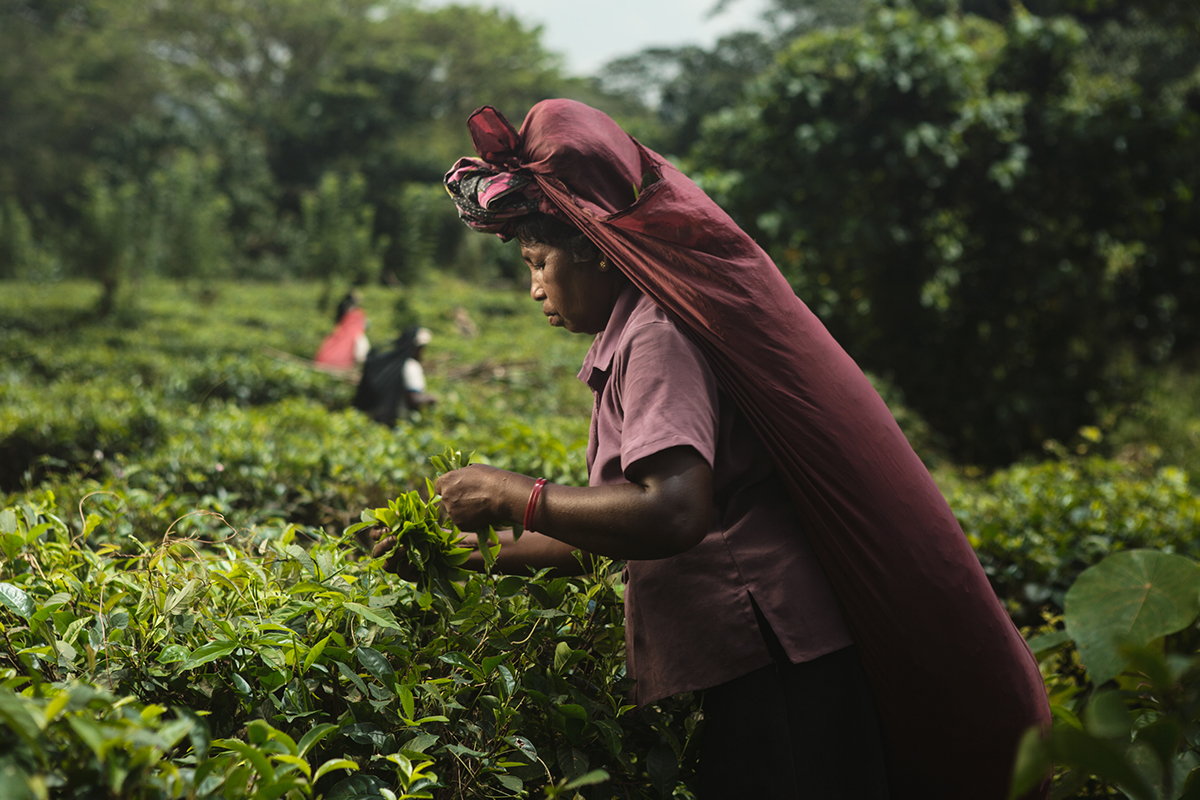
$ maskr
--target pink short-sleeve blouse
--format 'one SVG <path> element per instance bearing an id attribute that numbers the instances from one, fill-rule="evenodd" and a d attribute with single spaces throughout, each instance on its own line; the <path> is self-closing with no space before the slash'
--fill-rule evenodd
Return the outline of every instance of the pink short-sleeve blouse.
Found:
<path id="1" fill-rule="evenodd" d="M 674 446 L 692 446 L 713 468 L 714 503 L 712 524 L 706 537 L 692 549 L 666 559 L 627 563 L 625 599 L 628 674 L 635 679 L 634 699 L 640 706 L 677 693 L 712 687 L 769 664 L 771 659 L 756 621 L 751 596 L 774 631 L 791 662 L 805 662 L 853 643 L 830 585 L 800 525 L 772 460 L 734 404 L 724 398 L 703 355 L 649 299 L 630 284 L 622 291 L 606 328 L 595 340 L 578 376 L 592 389 L 595 397 L 588 451 L 589 484 L 606 485 L 624 482 L 628 467 L 644 457 Z"/>

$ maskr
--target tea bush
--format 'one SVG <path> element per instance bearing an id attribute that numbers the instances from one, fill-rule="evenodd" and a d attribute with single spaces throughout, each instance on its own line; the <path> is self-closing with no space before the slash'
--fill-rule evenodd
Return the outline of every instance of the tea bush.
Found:
<path id="1" fill-rule="evenodd" d="M 1195 559 L 1139 548 L 1114 554 L 1082 573 L 1065 596 L 1065 626 L 1030 640 L 1046 674 L 1054 725 L 1046 732 L 1030 731 L 1022 745 L 1012 791 L 1013 798 L 1043 780 L 1054 768 L 1053 797 L 1122 797 L 1140 800 L 1195 800 L 1200 794 L 1200 658 L 1196 654 L 1200 608 L 1200 572 Z"/>
<path id="2" fill-rule="evenodd" d="M 1043 610 L 1061 614 L 1064 595 L 1078 574 L 1114 550 L 1151 547 L 1200 559 L 1200 493 L 1190 486 L 1186 472 L 1167 466 L 1148 473 L 1134 464 L 1094 458 L 1015 466 L 994 474 L 981 483 L 943 482 L 943 489 L 994 587 L 1020 625 L 1038 624 Z"/>
<path id="3" fill-rule="evenodd" d="M 214 285 L 219 301 L 208 307 L 172 284 L 147 283 L 140 316 L 121 325 L 97 324 L 86 314 L 96 292 L 84 286 L 16 284 L 0 298 L 0 344 L 6 357 L 0 361 L 0 491 L 34 489 L 52 477 L 65 517 L 84 495 L 99 490 L 120 492 L 127 498 L 122 523 L 148 537 L 161 536 L 173 519 L 198 509 L 237 514 L 241 526 L 283 521 L 341 529 L 367 505 L 377 505 L 410 486 L 414 469 L 425 469 L 424 455 L 460 442 L 486 461 L 572 483 L 584 482 L 582 451 L 590 402 L 573 373 L 588 343 L 557 335 L 526 337 L 536 323 L 534 305 L 522 306 L 511 288 L 483 292 L 450 280 L 427 287 L 444 304 L 430 308 L 419 292 L 400 294 L 376 287 L 364 292 L 376 344 L 386 344 L 388 320 L 397 305 L 409 306 L 436 334 L 426 362 L 430 386 L 441 401 L 421 418 L 390 432 L 347 410 L 354 385 L 304 364 L 329 326 L 314 304 L 324 290 L 319 286 Z M 190 524 L 218 529 L 220 525 L 202 516 Z M 457 329 L 464 319 L 472 323 L 466 333 Z"/>
<path id="4" fill-rule="evenodd" d="M 625 702 L 619 565 L 607 564 L 586 578 L 460 574 L 455 530 L 441 528 L 428 486 L 431 454 L 459 448 L 483 463 L 583 486 L 590 392 L 574 377 L 589 342 L 545 327 L 535 305 L 511 286 L 483 287 L 431 275 L 430 283 L 403 293 L 376 286 L 363 290 L 375 343 L 386 344 L 392 320 L 415 318 L 435 332 L 424 363 L 438 404 L 388 430 L 348 407 L 354 386 L 303 364 L 331 324 L 316 306 L 323 286 L 213 284 L 211 303 L 173 284 L 145 283 L 138 314 L 100 325 L 86 315 L 97 289 L 76 284 L 8 284 L 0 295 L 0 672 L 0 796 L 49 798 L 96 791 L 132 798 L 183 797 L 687 797 L 700 714 L 690 695 L 636 713 Z M 1195 558 L 1200 501 L 1182 469 L 1083 457 L 1013 467 L 980 478 L 945 461 L 927 427 L 883 381 L 881 392 L 942 486 L 998 593 L 1021 626 L 1063 613 L 1075 576 L 1114 550 L 1150 547 Z M 1054 703 L 1075 714 L 1087 704 L 1087 673 L 1061 632 L 1037 644 Z M 425 571 L 416 583 L 389 574 L 362 547 L 367 526 L 382 524 L 399 532 Z M 1072 766 L 1089 787 L 1103 782 Z"/>
<path id="5" fill-rule="evenodd" d="M 625 701 L 623 620 L 618 572 L 604 563 L 588 578 L 469 574 L 458 571 L 457 530 L 440 527 L 437 509 L 412 492 L 363 517 L 392 527 L 411 553 L 422 553 L 423 574 L 416 584 L 399 579 L 357 548 L 353 527 L 337 537 L 289 526 L 278 538 L 235 535 L 211 544 L 169 535 L 153 546 L 133 537 L 96 545 L 92 532 L 115 521 L 92 511 L 78 533 L 52 514 L 53 497 L 0 510 L 0 622 L 5 643 L 0 658 L 0 777 L 9 797 L 77 796 L 102 786 L 113 796 L 135 798 L 364 797 L 506 797 L 569 788 L 585 797 L 670 797 L 687 771 L 687 738 L 699 717 L 688 696 L 638 713 Z"/>

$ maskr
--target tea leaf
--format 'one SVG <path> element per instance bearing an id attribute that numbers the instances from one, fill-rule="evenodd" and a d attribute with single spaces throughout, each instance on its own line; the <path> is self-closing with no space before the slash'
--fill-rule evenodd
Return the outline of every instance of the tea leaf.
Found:
<path id="1" fill-rule="evenodd" d="M 31 599 L 23 590 L 9 583 L 0 583 L 0 603 L 19 616 L 28 619 L 34 614 L 35 608 Z"/>
<path id="2" fill-rule="evenodd" d="M 676 783 L 679 770 L 678 759 L 670 748 L 662 744 L 658 744 L 651 748 L 647 756 L 647 771 L 653 786 L 664 796 L 670 796 Z"/>
<path id="3" fill-rule="evenodd" d="M 401 701 L 401 707 L 405 719 L 412 720 L 415 715 L 415 708 L 414 699 L 411 688 L 406 685 L 400 685 L 396 691 Z"/>
<path id="4" fill-rule="evenodd" d="M 31 622 L 36 624 L 44 621 L 52 614 L 71 600 L 71 596 L 65 593 L 59 592 L 46 599 L 32 616 Z"/>
<path id="5" fill-rule="evenodd" d="M 385 791 L 391 792 L 385 783 L 375 776 L 366 774 L 356 774 L 342 781 L 332 787 L 326 797 L 330 800 L 378 800 L 382 797 L 386 797 Z"/>
<path id="6" fill-rule="evenodd" d="M 609 773 L 602 769 L 598 769 L 589 772 L 567 783 L 564 788 L 569 789 L 576 789 L 584 786 L 600 784 L 610 779 Z"/>
<path id="7" fill-rule="evenodd" d="M 367 695 L 368 691 L 366 685 L 359 676 L 344 663 L 339 661 L 337 666 L 342 675 L 352 682 L 362 695 Z"/>
<path id="8" fill-rule="evenodd" d="M 555 672 L 562 672 L 569 662 L 574 651 L 566 642 L 559 642 L 555 649 L 554 660 L 554 668 Z"/>
<path id="9" fill-rule="evenodd" d="M 218 739 L 212 741 L 212 745 L 235 751 L 250 763 L 265 783 L 272 783 L 275 779 L 275 772 L 269 761 L 260 750 L 238 739 Z"/>
<path id="10" fill-rule="evenodd" d="M 330 723 L 319 723 L 303 736 L 298 744 L 298 755 L 304 758 L 314 746 L 330 734 L 338 730 L 338 726 Z"/>
<path id="11" fill-rule="evenodd" d="M 357 763 L 348 759 L 342 758 L 328 760 L 320 766 L 317 770 L 314 777 L 314 781 L 319 781 L 323 776 L 336 769 L 345 769 L 353 771 L 358 771 L 359 767 Z"/>
<path id="12" fill-rule="evenodd" d="M 587 773 L 589 764 L 588 756 L 578 749 L 564 743 L 558 747 L 557 754 L 559 765 L 566 777 L 572 780 L 579 779 Z"/>
<path id="13" fill-rule="evenodd" d="M 317 569 L 312 559 L 306 550 L 302 547 L 298 545 L 293 544 L 285 547 L 285 552 L 300 563 L 312 576 L 318 580 L 320 579 Z"/>
<path id="14" fill-rule="evenodd" d="M 346 602 L 342 606 L 361 617 L 384 628 L 399 629 L 400 626 L 391 611 L 385 608 L 373 609 L 354 602 Z"/>
<path id="15" fill-rule="evenodd" d="M 303 663 L 302 672 L 307 672 L 312 665 L 322 654 L 329 642 L 331 635 L 328 635 L 311 647 L 305 657 Z"/>
<path id="16" fill-rule="evenodd" d="M 214 641 L 196 648 L 184 664 L 184 669 L 192 669 L 220 658 L 230 655 L 240 644 L 235 641 Z"/>
<path id="17" fill-rule="evenodd" d="M 380 652 L 365 646 L 360 646 L 355 651 L 356 657 L 362 666 L 376 678 L 387 687 L 391 687 L 395 682 L 395 673 L 387 659 Z"/>

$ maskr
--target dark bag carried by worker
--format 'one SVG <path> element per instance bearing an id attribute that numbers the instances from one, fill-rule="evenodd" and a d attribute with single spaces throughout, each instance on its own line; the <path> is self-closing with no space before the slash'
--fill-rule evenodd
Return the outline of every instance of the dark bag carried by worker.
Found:
<path id="1" fill-rule="evenodd" d="M 386 349 L 372 348 L 367 357 L 352 405 L 380 423 L 392 427 L 401 414 L 408 411 L 406 399 L 407 393 L 404 378 L 404 367 L 407 360 L 412 357 L 416 349 L 416 328 L 409 328 Z"/>

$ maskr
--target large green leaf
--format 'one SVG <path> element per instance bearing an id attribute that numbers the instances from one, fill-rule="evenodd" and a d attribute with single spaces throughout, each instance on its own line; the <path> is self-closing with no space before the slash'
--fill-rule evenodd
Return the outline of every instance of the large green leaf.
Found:
<path id="1" fill-rule="evenodd" d="M 400 626 L 391 611 L 385 608 L 373 609 L 355 602 L 346 602 L 342 605 L 348 610 L 369 621 L 382 627 L 388 628 L 399 629 Z"/>
<path id="2" fill-rule="evenodd" d="M 184 665 L 184 669 L 192 669 L 220 658 L 230 655 L 239 646 L 237 641 L 212 641 L 199 647 L 193 652 Z"/>
<path id="3" fill-rule="evenodd" d="M 1081 574 L 1065 597 L 1065 619 L 1067 628 L 1093 681 L 1100 684 L 1117 676 L 1128 666 L 1128 658 L 1121 653 L 1122 644 L 1143 645 L 1186 627 L 1200 614 L 1200 568 L 1190 559 L 1150 550 L 1130 550 L 1113 555 Z"/>
<path id="4" fill-rule="evenodd" d="M 651 748 L 647 756 L 647 771 L 653 785 L 663 797 L 672 797 L 677 782 L 679 768 L 678 759 L 670 748 L 663 744 L 658 744 Z"/>
<path id="5" fill-rule="evenodd" d="M 388 790 L 387 784 L 374 776 L 365 774 L 351 776 L 332 787 L 326 797 L 330 800 L 374 800 L 386 796 L 381 790 Z"/>
<path id="6" fill-rule="evenodd" d="M 9 583 L 0 583 L 0 602 L 12 611 L 22 617 L 28 619 L 35 611 L 34 604 L 28 595 L 21 589 Z"/>
<path id="7" fill-rule="evenodd" d="M 384 655 L 373 649 L 365 646 L 359 646 L 355 652 L 356 656 L 360 663 L 375 677 L 386 686 L 390 688 L 395 682 L 395 674 L 393 668 Z"/>

